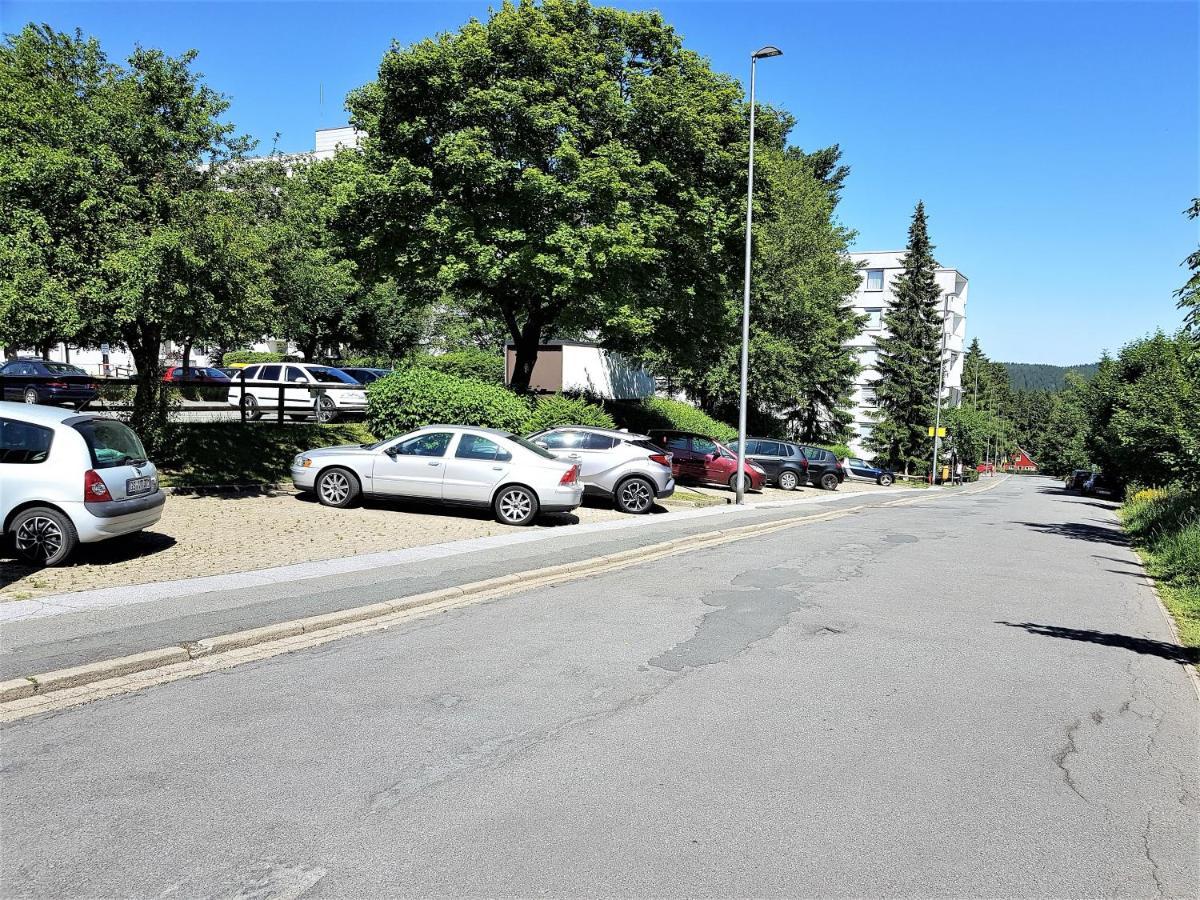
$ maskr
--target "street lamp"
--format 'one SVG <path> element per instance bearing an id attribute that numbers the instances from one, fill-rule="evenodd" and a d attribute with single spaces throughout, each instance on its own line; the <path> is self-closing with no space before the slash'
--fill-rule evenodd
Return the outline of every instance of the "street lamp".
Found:
<path id="1" fill-rule="evenodd" d="M 756 64 L 758 60 L 782 55 L 782 51 L 769 44 L 751 55 L 748 188 L 747 201 L 745 245 L 744 284 L 740 380 L 739 423 L 739 437 L 736 476 L 736 504 L 744 505 L 744 481 L 745 450 L 747 438 L 747 384 L 750 301 L 753 180 L 754 170 L 755 102 Z"/>
<path id="2" fill-rule="evenodd" d="M 940 439 L 940 429 L 942 402 L 942 394 L 944 389 L 945 367 L 945 357 L 946 353 L 949 294 L 944 294 L 942 329 L 939 363 L 939 376 L 936 400 L 937 404 L 934 430 L 933 463 L 930 480 L 931 486 L 936 484 Z"/>

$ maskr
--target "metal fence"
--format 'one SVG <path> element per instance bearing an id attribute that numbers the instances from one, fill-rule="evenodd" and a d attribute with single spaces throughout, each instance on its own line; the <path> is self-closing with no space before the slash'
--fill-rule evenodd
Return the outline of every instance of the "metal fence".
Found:
<path id="1" fill-rule="evenodd" d="M 338 392 L 365 392 L 367 386 L 360 384 L 321 383 L 252 379 L 241 376 L 226 382 L 201 382 L 163 383 L 163 388 L 171 392 L 170 416 L 173 421 L 238 421 L 244 424 L 259 421 L 315 420 L 321 424 L 338 418 L 365 414 L 365 402 L 346 402 L 352 399 Z M 39 396 L 38 402 L 58 405 L 120 417 L 131 412 L 133 396 L 140 383 L 134 378 L 95 378 L 90 381 L 93 397 L 54 396 L 62 393 L 62 388 L 51 389 L 45 377 L 0 375 L 0 397 L 6 400 L 24 401 L 28 387 L 32 387 Z"/>

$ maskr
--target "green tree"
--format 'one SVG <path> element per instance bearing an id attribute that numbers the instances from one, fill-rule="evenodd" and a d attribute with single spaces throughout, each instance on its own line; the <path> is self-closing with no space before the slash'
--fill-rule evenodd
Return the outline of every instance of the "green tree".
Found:
<path id="1" fill-rule="evenodd" d="M 472 316 L 501 321 L 517 352 L 513 388 L 526 390 L 541 340 L 554 334 L 590 333 L 669 374 L 672 366 L 719 355 L 740 238 L 737 196 L 744 187 L 746 111 L 737 81 L 716 73 L 657 14 L 591 6 L 584 0 L 519 0 L 449 33 L 386 53 L 375 81 L 352 93 L 348 102 L 355 125 L 369 134 L 364 147 L 368 176 L 343 213 L 363 253 L 396 279 L 451 298 Z M 779 117 L 764 109 L 762 132 L 765 144 L 780 141 Z"/>
<path id="2" fill-rule="evenodd" d="M 1035 458 L 1041 471 L 1053 475 L 1064 475 L 1075 469 L 1088 467 L 1090 463 L 1086 445 L 1088 422 L 1084 405 L 1084 396 L 1088 388 L 1087 380 L 1075 372 L 1068 372 L 1066 376 L 1066 388 L 1050 395 L 1051 406 L 1049 414 L 1041 429 L 1041 433 L 1037 442 L 1039 455 Z"/>
<path id="3" fill-rule="evenodd" d="M 6 217 L 4 247 L 21 247 L 29 235 L 44 234 L 49 247 L 38 256 L 18 251 L 5 257 L 31 263 L 17 274 L 18 281 L 44 276 L 55 286 L 35 302 L 71 297 L 76 309 L 57 321 L 55 339 L 71 337 L 87 345 L 107 340 L 128 346 L 138 368 L 133 420 L 151 444 L 160 439 L 164 408 L 160 355 L 163 341 L 221 340 L 235 332 L 258 332 L 267 306 L 263 245 L 239 196 L 218 190 L 216 174 L 227 160 L 240 156 L 249 144 L 221 119 L 229 102 L 204 84 L 192 69 L 194 51 L 173 59 L 157 50 L 136 49 L 124 67 L 109 63 L 96 42 L 29 25 L 0 48 L 0 80 L 19 89 L 0 95 L 0 120 L 6 153 L 0 195 Z"/>
<path id="4" fill-rule="evenodd" d="M 843 301 L 858 285 L 859 275 L 845 253 L 853 235 L 832 217 L 845 167 L 836 168 L 837 148 L 809 156 L 794 147 L 782 151 L 770 148 L 756 157 L 756 213 L 751 306 L 752 312 L 748 376 L 749 418 L 756 433 L 772 430 L 773 423 L 792 437 L 813 442 L 842 440 L 850 415 L 845 411 L 859 366 L 847 342 L 857 335 L 862 322 L 846 312 Z M 733 422 L 737 418 L 740 370 L 740 330 L 730 328 L 720 360 L 684 380 L 710 413 Z M 731 301 L 731 319 L 740 319 L 740 298 Z"/>
<path id="5" fill-rule="evenodd" d="M 879 379 L 876 383 L 877 421 L 870 439 L 870 446 L 889 465 L 907 473 L 928 457 L 929 440 L 926 429 L 934 423 L 936 399 L 941 363 L 941 316 L 939 306 L 940 291 L 935 280 L 936 263 L 928 233 L 924 204 L 919 201 L 911 221 L 906 252 L 902 260 L 903 272 L 895 279 L 893 303 L 883 317 L 886 335 L 877 339 Z"/>
<path id="6" fill-rule="evenodd" d="M 1183 263 L 1189 271 L 1190 275 L 1187 281 L 1176 293 L 1179 307 L 1185 310 L 1185 324 L 1194 338 L 1200 341 L 1200 248 L 1190 253 Z M 1188 218 L 1194 220 L 1200 217 L 1200 197 L 1193 199 L 1192 205 L 1185 212 Z"/>

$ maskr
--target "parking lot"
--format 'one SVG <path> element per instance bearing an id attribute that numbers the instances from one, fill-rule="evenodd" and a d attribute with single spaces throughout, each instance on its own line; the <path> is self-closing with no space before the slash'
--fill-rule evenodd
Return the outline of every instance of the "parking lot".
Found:
<path id="1" fill-rule="evenodd" d="M 496 522 L 488 510 L 448 509 L 410 503 L 372 501 L 351 509 L 334 509 L 320 505 L 310 496 L 288 492 L 267 496 L 208 496 L 176 495 L 169 497 L 161 521 L 150 530 L 121 539 L 82 546 L 71 562 L 59 568 L 35 569 L 0 554 L 0 602 L 30 599 L 45 595 L 237 572 L 510 533 L 513 528 Z M 533 528 L 568 528 L 573 524 L 628 518 L 606 503 L 590 501 L 570 515 L 540 517 Z M 699 504 L 728 502 L 733 496 L 727 489 L 691 486 L 657 507 L 652 515 L 669 515 L 672 509 L 690 509 Z M 751 505 L 826 495 L 812 487 L 791 493 L 769 488 L 745 497 Z M 896 490 L 870 484 L 846 482 L 838 493 Z"/>

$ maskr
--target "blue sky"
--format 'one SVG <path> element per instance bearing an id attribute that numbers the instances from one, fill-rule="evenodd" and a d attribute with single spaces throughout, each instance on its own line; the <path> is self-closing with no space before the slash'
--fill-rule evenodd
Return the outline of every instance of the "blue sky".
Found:
<path id="1" fill-rule="evenodd" d="M 1193 2 L 776 2 L 695 1 L 617 4 L 660 9 L 692 48 L 711 58 L 713 66 L 744 79 L 749 51 L 772 42 L 786 53 L 760 67 L 759 97 L 789 109 L 799 120 L 791 141 L 808 149 L 839 143 L 852 170 L 840 209 L 840 219 L 858 232 L 855 250 L 901 247 L 912 207 L 924 198 L 940 263 L 964 271 L 971 283 L 967 327 L 994 359 L 1065 364 L 1088 361 L 1156 327 L 1174 329 L 1181 320 L 1171 295 L 1186 277 L 1178 264 L 1197 244 L 1197 227 L 1180 213 L 1200 191 L 1200 5 Z M 310 149 L 315 128 L 343 123 L 345 92 L 371 79 L 392 38 L 405 44 L 487 14 L 488 2 L 66 3 L 0 1 L 0 28 L 9 33 L 31 19 L 96 35 L 113 58 L 124 57 L 136 42 L 176 53 L 194 47 L 210 84 L 232 98 L 231 118 L 269 149 L 277 132 L 282 151 Z"/>

